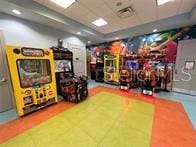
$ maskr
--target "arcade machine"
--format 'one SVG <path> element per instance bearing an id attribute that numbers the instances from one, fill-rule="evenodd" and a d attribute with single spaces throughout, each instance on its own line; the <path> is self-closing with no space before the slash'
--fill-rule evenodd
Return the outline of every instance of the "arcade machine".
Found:
<path id="1" fill-rule="evenodd" d="M 104 61 L 101 59 L 96 59 L 96 76 L 95 81 L 98 82 L 104 82 Z"/>
<path id="2" fill-rule="evenodd" d="M 119 83 L 119 78 L 120 66 L 124 63 L 122 62 L 122 58 L 119 54 L 117 55 L 105 55 L 104 58 L 104 81 L 105 83 L 118 85 Z"/>
<path id="3" fill-rule="evenodd" d="M 131 79 L 131 83 L 130 87 L 133 88 L 137 88 L 139 86 L 139 82 L 137 77 L 137 73 L 140 68 L 139 57 L 140 59 L 139 55 L 135 54 L 130 55 L 126 56 L 125 55 L 123 62 L 124 60 L 124 64 L 126 68 L 127 69 L 129 70 Z"/>
<path id="4" fill-rule="evenodd" d="M 122 68 L 120 71 L 120 79 L 119 77 L 120 83 L 120 88 L 121 90 L 125 90 L 128 91 L 131 87 L 131 78 L 130 73 L 126 68 Z"/>
<path id="5" fill-rule="evenodd" d="M 60 38 L 58 41 L 58 46 L 56 47 L 52 47 L 54 54 L 55 72 L 56 78 L 58 95 L 62 96 L 65 100 L 72 102 L 77 103 L 85 99 L 88 95 L 87 81 L 87 77 L 85 76 L 83 76 L 79 77 L 74 75 L 73 66 L 73 53 L 66 48 L 63 47 L 63 42 Z"/>
<path id="6" fill-rule="evenodd" d="M 142 83 L 141 88 L 141 90 L 142 88 L 141 93 L 145 95 L 153 96 L 155 91 L 155 87 L 157 83 L 156 80 L 156 74 L 154 70 L 155 69 L 153 69 L 149 67 L 144 67 L 144 69 L 138 74 L 140 74 L 139 76 Z"/>
<path id="7" fill-rule="evenodd" d="M 57 102 L 57 94 L 56 87 L 55 74 L 53 70 L 54 68 L 53 52 L 49 49 L 43 49 L 33 48 L 14 46 L 7 46 L 6 49 L 7 57 L 13 86 L 15 99 L 17 108 L 18 116 L 22 116 Z"/>
<path id="8" fill-rule="evenodd" d="M 165 54 L 163 53 L 158 52 L 160 51 L 151 51 L 150 53 L 151 59 L 154 59 L 148 62 L 152 65 L 150 66 L 154 67 L 156 70 L 156 79 L 157 81 L 156 90 L 160 91 L 164 91 L 168 92 L 171 91 L 172 85 L 172 75 L 173 67 L 171 63 L 171 65 L 167 63 L 166 64 L 165 58 Z"/>
<path id="9" fill-rule="evenodd" d="M 167 66 L 165 62 L 164 64 L 164 60 L 165 54 L 161 53 L 158 51 L 152 51 L 145 57 L 146 59 L 146 63 L 144 64 L 144 68 L 143 73 L 145 74 L 143 74 L 145 78 L 144 79 L 142 82 L 142 93 L 144 94 L 153 95 L 154 92 L 158 92 L 161 90 L 166 89 L 165 84 L 164 85 L 165 81 L 167 84 L 167 80 L 166 82 L 169 72 L 166 69 Z"/>
<path id="10" fill-rule="evenodd" d="M 94 62 L 92 63 L 91 61 L 90 65 L 91 75 L 91 79 L 94 80 L 96 79 L 96 63 Z"/>

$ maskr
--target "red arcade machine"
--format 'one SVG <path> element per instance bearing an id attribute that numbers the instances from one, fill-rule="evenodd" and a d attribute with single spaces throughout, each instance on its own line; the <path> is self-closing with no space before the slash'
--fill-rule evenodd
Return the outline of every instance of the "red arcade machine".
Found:
<path id="1" fill-rule="evenodd" d="M 79 76 L 74 75 L 73 66 L 73 53 L 66 48 L 63 47 L 63 42 L 60 38 L 58 41 L 58 47 L 52 47 L 54 53 L 55 71 L 57 84 L 57 88 L 58 94 L 64 98 L 66 100 L 72 102 L 77 103 L 85 99 L 88 95 L 87 81 L 87 77 L 85 76 L 77 77 Z"/>
<path id="2" fill-rule="evenodd" d="M 130 73 L 126 68 L 122 68 L 120 71 L 120 75 L 119 80 L 120 88 L 121 90 L 125 90 L 128 91 L 131 87 L 131 78 Z"/>
<path id="3" fill-rule="evenodd" d="M 133 52 L 131 52 L 131 54 L 126 55 L 123 60 L 124 61 L 124 65 L 129 72 L 130 72 L 131 82 L 130 86 L 131 88 L 135 88 L 139 87 L 139 83 L 137 75 L 138 71 L 140 68 L 140 56 L 137 54 Z"/>

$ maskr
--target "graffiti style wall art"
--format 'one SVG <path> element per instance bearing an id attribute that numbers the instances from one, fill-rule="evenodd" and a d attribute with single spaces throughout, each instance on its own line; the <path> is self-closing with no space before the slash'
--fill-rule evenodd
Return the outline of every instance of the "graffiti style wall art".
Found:
<path id="1" fill-rule="evenodd" d="M 176 59 L 177 50 L 178 44 L 179 41 L 183 40 L 192 39 L 196 38 L 196 25 L 193 26 L 187 27 L 170 30 L 155 33 L 132 37 L 133 38 L 128 38 L 116 41 L 104 43 L 96 45 L 88 46 L 87 49 L 91 51 L 92 55 L 91 56 L 91 61 L 93 62 L 98 58 L 103 58 L 104 53 L 105 54 L 118 54 L 125 55 L 130 53 L 131 52 L 136 52 L 140 54 L 143 54 L 144 52 L 153 51 L 158 51 L 163 52 L 166 54 L 165 59 L 168 63 L 174 63 Z"/>

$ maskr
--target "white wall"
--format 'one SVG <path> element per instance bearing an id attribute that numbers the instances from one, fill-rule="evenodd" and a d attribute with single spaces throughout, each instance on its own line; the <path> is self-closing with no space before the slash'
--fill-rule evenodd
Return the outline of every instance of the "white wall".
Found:
<path id="1" fill-rule="evenodd" d="M 69 46 L 66 44 L 70 43 L 75 44 L 80 46 L 84 46 L 85 54 L 86 54 L 86 48 L 85 48 L 87 40 L 83 38 L 79 38 L 79 37 L 53 28 L 40 24 L 32 22 L 22 19 L 9 15 L 2 13 L 0 13 L 0 30 L 2 30 L 4 35 L 6 44 L 11 45 L 24 46 L 31 47 L 44 48 L 48 48 L 52 46 L 56 46 L 57 44 L 57 39 L 61 37 L 64 41 L 64 45 L 65 47 Z M 86 58 L 86 55 L 83 57 Z"/>
<path id="2" fill-rule="evenodd" d="M 47 26 L 32 22 L 28 21 L 9 15 L 1 13 L 0 14 L 0 30 L 3 30 L 5 38 L 7 44 L 16 45 L 26 46 L 35 47 L 45 48 L 50 47 L 56 44 L 57 44 L 57 38 L 64 38 L 62 39 L 66 41 L 65 43 L 65 47 L 67 42 L 71 42 L 80 45 L 84 45 L 86 44 L 86 40 L 77 36 L 75 36 L 69 33 L 63 32 Z"/>

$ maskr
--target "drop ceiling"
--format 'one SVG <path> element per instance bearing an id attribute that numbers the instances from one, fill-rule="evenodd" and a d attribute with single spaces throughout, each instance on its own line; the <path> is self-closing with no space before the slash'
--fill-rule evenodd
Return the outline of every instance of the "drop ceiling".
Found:
<path id="1" fill-rule="evenodd" d="M 77 36 L 82 39 L 86 40 L 86 44 L 89 40 L 92 44 L 95 44 L 114 40 L 117 38 L 121 39 L 130 37 L 129 38 L 140 35 L 150 33 L 155 29 L 158 29 L 158 31 L 162 31 L 196 24 L 196 0 L 175 0 L 175 2 L 170 3 L 157 7 L 155 0 L 79 0 L 70 7 L 66 9 L 64 9 L 50 2 L 50 0 L 0 0 L 0 12 L 4 13 L 30 21 L 48 26 L 55 29 Z M 116 11 L 131 5 L 136 14 L 128 18 L 123 19 L 117 16 Z M 96 27 L 91 22 L 101 17 L 104 18 L 108 23 L 108 25 L 100 27 Z M 16 9 L 20 11 L 22 15 L 15 15 L 11 10 Z M 117 7 L 116 3 L 120 1 L 123 2 L 121 6 Z M 82 32 L 79 35 L 78 32 Z"/>
<path id="2" fill-rule="evenodd" d="M 38 3 L 68 17 L 89 27 L 101 33 L 106 34 L 111 33 L 132 27 L 148 23 L 178 15 L 188 12 L 190 12 L 196 3 L 196 0 L 176 0 L 172 2 L 166 3 L 165 5 L 157 6 L 156 4 L 156 0 L 77 0 L 73 5 L 66 9 L 63 8 L 53 3 L 49 0 L 33 0 Z M 117 15 L 117 11 L 118 11 L 130 5 L 136 13 L 132 16 L 127 18 L 121 18 Z M 92 22 L 99 18 L 104 18 L 108 23 L 108 25 L 100 27 L 97 27 L 92 24 Z M 119 2 L 123 3 L 119 6 L 117 6 L 118 1 Z"/>

